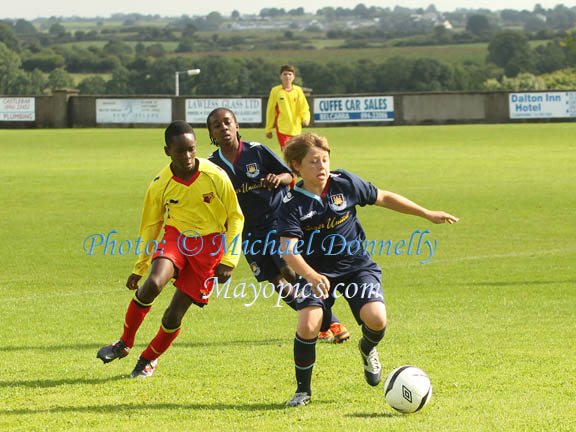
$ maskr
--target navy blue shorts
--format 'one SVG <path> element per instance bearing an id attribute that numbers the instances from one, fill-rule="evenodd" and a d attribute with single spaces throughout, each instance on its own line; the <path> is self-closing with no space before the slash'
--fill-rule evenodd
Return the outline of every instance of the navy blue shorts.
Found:
<path id="1" fill-rule="evenodd" d="M 270 241 L 275 241 L 275 253 L 271 252 L 272 248 L 263 246 L 266 240 L 266 236 L 258 237 L 252 235 L 247 238 L 249 242 L 248 247 L 246 247 L 244 255 L 248 263 L 253 274 L 259 282 L 267 281 L 271 280 L 281 274 L 280 269 L 287 266 L 287 264 L 278 252 L 278 248 L 280 244 L 280 240 L 279 236 L 270 234 L 267 239 Z M 254 241 L 261 241 L 261 243 L 256 243 L 254 248 L 251 247 Z"/>
<path id="2" fill-rule="evenodd" d="M 358 324 L 362 324 L 360 317 L 360 310 L 365 304 L 376 301 L 380 301 L 384 303 L 384 298 L 381 283 L 381 270 L 374 262 L 374 266 L 367 268 L 360 269 L 354 272 L 338 278 L 329 278 L 331 287 L 328 298 L 322 299 L 313 291 L 310 285 L 303 278 L 299 277 L 296 284 L 297 290 L 297 299 L 296 309 L 299 310 L 312 306 L 319 306 L 323 308 L 324 313 L 321 331 L 326 331 L 329 327 L 332 314 L 331 309 L 335 302 L 336 298 L 342 297 L 346 299 Z"/>

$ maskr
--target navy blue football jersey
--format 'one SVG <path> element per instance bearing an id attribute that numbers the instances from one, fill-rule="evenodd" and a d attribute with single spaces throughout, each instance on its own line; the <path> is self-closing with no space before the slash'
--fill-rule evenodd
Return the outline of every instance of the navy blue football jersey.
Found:
<path id="1" fill-rule="evenodd" d="M 378 194 L 378 189 L 370 183 L 345 170 L 336 170 L 331 173 L 321 197 L 302 189 L 300 181 L 285 197 L 279 214 L 278 231 L 280 236 L 301 239 L 303 243 L 299 250 L 308 264 L 318 272 L 330 278 L 340 277 L 364 267 L 374 265 L 370 256 L 364 253 L 365 233 L 357 217 L 356 206 L 374 205 Z"/>
<path id="2" fill-rule="evenodd" d="M 255 236 L 264 235 L 270 230 L 276 228 L 277 213 L 289 188 L 283 185 L 272 191 L 263 186 L 261 180 L 271 173 L 276 175 L 284 173 L 292 174 L 290 170 L 278 157 L 274 152 L 264 145 L 254 142 L 241 141 L 235 161 L 228 161 L 219 149 L 211 154 L 208 159 L 225 170 L 232 182 L 240 205 L 245 217 L 245 232 L 250 230 Z"/>

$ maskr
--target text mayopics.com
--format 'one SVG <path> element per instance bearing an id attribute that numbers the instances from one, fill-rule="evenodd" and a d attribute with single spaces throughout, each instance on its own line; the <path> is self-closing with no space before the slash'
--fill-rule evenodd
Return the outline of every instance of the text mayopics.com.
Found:
<path id="1" fill-rule="evenodd" d="M 341 234 L 328 234 L 321 241 L 321 253 L 326 256 L 343 256 L 363 254 L 368 255 L 399 255 L 406 254 L 419 256 L 427 251 L 429 257 L 419 263 L 426 264 L 434 255 L 437 249 L 438 240 L 423 240 L 424 236 L 431 232 L 427 230 L 413 230 L 408 242 L 400 240 L 394 245 L 392 240 L 369 241 L 365 239 L 362 243 L 358 240 L 347 241 Z M 84 239 L 83 248 L 87 255 L 98 255 L 98 249 L 104 255 L 126 255 L 130 253 L 152 255 L 158 251 L 161 255 L 163 250 L 155 239 L 144 244 L 140 236 L 136 241 L 134 249 L 132 241 L 128 240 L 118 241 L 112 238 L 112 234 L 117 234 L 118 230 L 112 230 L 105 236 L 99 233 L 89 235 Z M 317 230 L 312 232 L 308 240 L 298 240 L 291 250 L 287 242 L 278 242 L 274 237 L 278 231 L 272 230 L 266 234 L 265 240 L 254 240 L 246 239 L 241 242 L 242 252 L 246 255 L 265 255 L 276 254 L 285 255 L 290 254 L 308 256 L 316 253 L 312 246 L 313 238 L 321 231 Z M 202 251 L 204 238 L 192 230 L 182 232 L 178 239 L 178 248 L 183 255 L 194 256 Z M 220 234 L 213 237 L 212 241 L 215 246 L 220 242 L 218 250 L 210 255 L 217 255 L 223 247 L 225 253 L 232 249 L 232 255 L 239 255 L 239 235 L 229 242 L 226 241 L 226 234 Z M 185 244 L 187 239 L 199 240 L 192 249 Z"/>
<path id="2" fill-rule="evenodd" d="M 281 301 L 286 298 L 293 288 L 295 301 L 301 302 L 310 297 L 321 298 L 321 294 L 316 290 L 312 289 L 312 284 L 308 283 L 301 286 L 299 283 L 293 284 L 280 284 L 276 287 L 271 282 L 245 283 L 238 283 L 231 288 L 231 278 L 225 284 L 219 284 L 216 276 L 205 280 L 204 287 L 207 288 L 208 281 L 213 281 L 212 289 L 209 294 L 204 295 L 202 299 L 207 299 L 211 297 L 229 299 L 236 299 L 253 298 L 252 302 L 243 304 L 246 308 L 255 304 L 256 300 L 261 296 L 266 299 L 273 297 L 275 293 L 277 297 L 274 307 L 282 307 Z M 345 283 L 339 283 L 331 288 L 329 296 L 336 298 L 344 297 L 349 298 L 360 296 L 360 298 L 383 299 L 381 292 L 380 284 L 364 283 L 359 284 L 355 283 L 343 284 Z"/>

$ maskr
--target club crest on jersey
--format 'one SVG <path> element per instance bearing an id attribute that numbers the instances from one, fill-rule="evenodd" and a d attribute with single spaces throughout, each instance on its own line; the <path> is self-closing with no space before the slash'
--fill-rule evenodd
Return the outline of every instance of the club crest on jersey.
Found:
<path id="1" fill-rule="evenodd" d="M 203 194 L 203 201 L 209 204 L 212 200 L 214 197 L 214 193 L 212 192 L 208 192 L 210 193 Z"/>
<path id="2" fill-rule="evenodd" d="M 251 178 L 254 178 L 259 175 L 260 172 L 257 164 L 256 163 L 252 163 L 247 165 L 246 166 L 246 175 Z"/>
<path id="3" fill-rule="evenodd" d="M 330 201 L 329 205 L 332 210 L 337 211 L 343 210 L 346 206 L 347 204 L 345 199 L 344 198 L 343 194 L 339 193 L 340 194 L 332 195 L 330 197 Z"/>
<path id="4" fill-rule="evenodd" d="M 256 262 L 252 262 L 251 264 L 250 262 L 250 267 L 254 275 L 254 276 L 258 276 L 261 272 L 261 270 L 257 263 Z"/>

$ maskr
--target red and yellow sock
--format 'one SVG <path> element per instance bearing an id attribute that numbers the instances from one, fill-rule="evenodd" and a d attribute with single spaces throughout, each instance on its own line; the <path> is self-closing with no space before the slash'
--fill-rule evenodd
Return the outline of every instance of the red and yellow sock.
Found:
<path id="1" fill-rule="evenodd" d="M 146 304 L 139 300 L 135 293 L 126 313 L 123 333 L 120 339 L 130 348 L 133 348 L 135 336 L 146 315 L 151 310 L 152 303 Z"/>
<path id="2" fill-rule="evenodd" d="M 159 330 L 157 334 L 144 351 L 142 352 L 141 357 L 142 357 L 150 361 L 152 361 L 156 359 L 165 352 L 180 333 L 181 327 L 174 329 L 167 329 L 162 325 Z"/>

